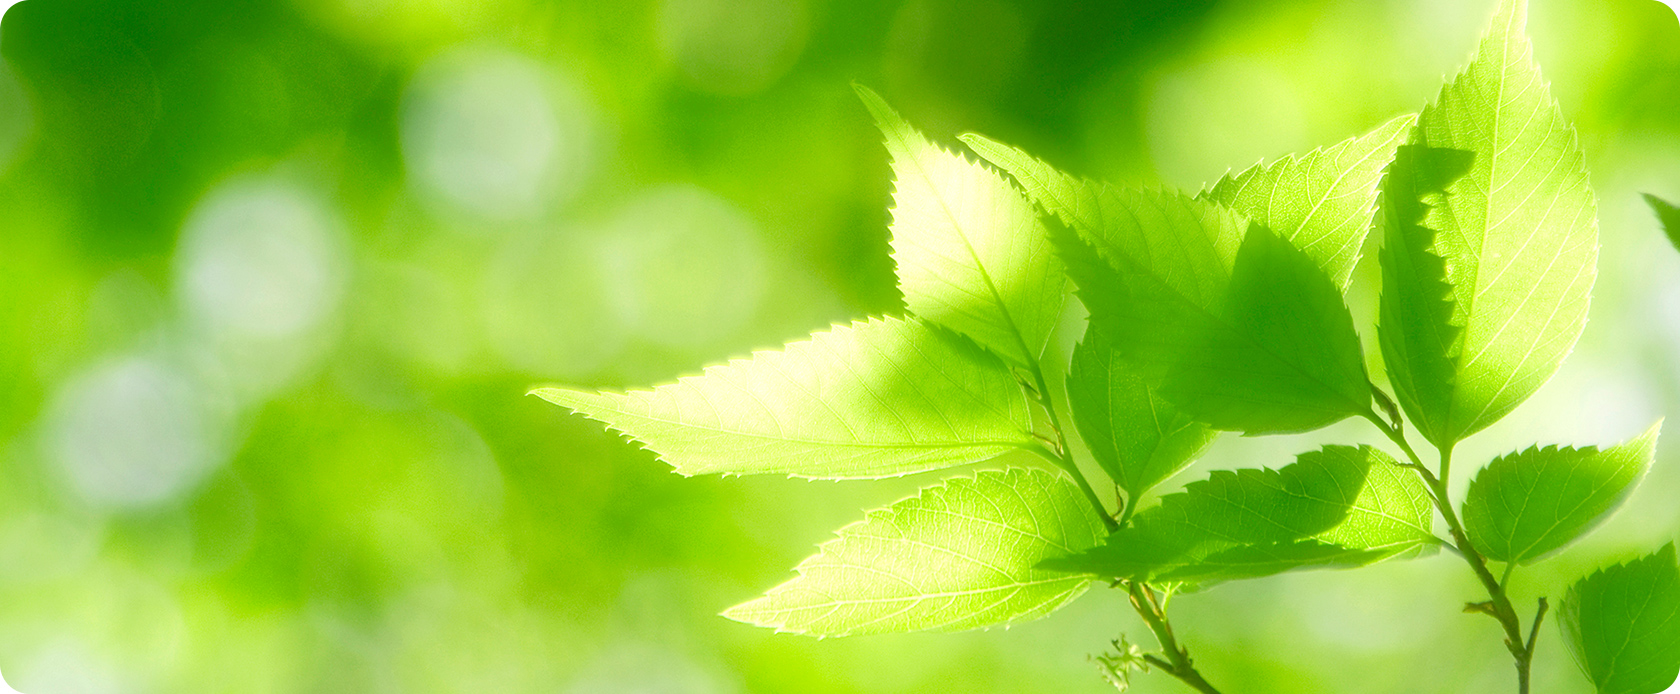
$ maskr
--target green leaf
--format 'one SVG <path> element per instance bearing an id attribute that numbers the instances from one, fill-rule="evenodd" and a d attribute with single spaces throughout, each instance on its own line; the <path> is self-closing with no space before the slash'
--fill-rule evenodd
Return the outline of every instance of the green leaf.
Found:
<path id="1" fill-rule="evenodd" d="M 1675 247 L 1680 251 L 1680 208 L 1653 195 L 1644 193 L 1643 197 L 1655 212 L 1668 238 Z"/>
<path id="2" fill-rule="evenodd" d="M 1215 439 L 1216 433 L 1178 410 L 1153 392 L 1144 381 L 1096 331 L 1090 331 L 1074 349 L 1067 387 L 1070 410 L 1079 431 L 1096 461 L 1133 501 L 1154 486 L 1183 470 Z"/>
<path id="3" fill-rule="evenodd" d="M 750 624 L 816 636 L 838 636 L 917 631 L 957 631 L 1003 625 L 1045 616 L 1079 596 L 1088 587 L 1091 577 L 1037 568 L 1041 560 L 1087 549 L 1099 540 L 1103 527 L 1072 483 L 1064 476 L 1041 470 L 980 471 L 975 477 L 948 480 L 838 531 L 839 537 L 822 545 L 819 553 L 798 565 L 798 577 L 768 591 L 765 596 L 726 610 L 723 616 Z"/>
<path id="4" fill-rule="evenodd" d="M 810 339 L 706 369 L 704 375 L 679 379 L 677 383 L 621 394 L 543 387 L 534 394 L 597 420 L 641 442 L 684 475 L 776 473 L 805 478 L 844 479 L 889 477 L 986 460 L 1034 444 L 1030 409 L 1016 380 L 1004 362 L 965 339 L 912 319 L 878 318 L 813 334 Z"/>
<path id="5" fill-rule="evenodd" d="M 1020 365 L 1036 365 L 1065 305 L 1066 277 L 1051 248 L 1047 232 L 1035 210 L 1002 175 L 936 145 L 910 126 L 875 93 L 859 85 L 856 91 L 879 123 L 891 155 L 895 186 L 891 242 L 902 291 L 911 313 L 971 336 L 982 345 Z"/>
<path id="6" fill-rule="evenodd" d="M 1390 120 L 1368 133 L 1299 156 L 1291 155 L 1270 164 L 1258 164 L 1234 176 L 1228 175 L 1197 197 L 1226 205 L 1291 242 L 1327 273 L 1342 292 L 1348 287 L 1374 213 L 1378 184 L 1398 145 L 1405 140 L 1417 118 L 1410 114 Z"/>
<path id="7" fill-rule="evenodd" d="M 1424 435 L 1438 446 L 1448 446 L 1490 425 L 1519 405 L 1555 373 L 1584 328 L 1597 257 L 1596 200 L 1588 185 L 1583 154 L 1532 58 L 1525 32 L 1526 0 L 1504 0 L 1472 63 L 1424 110 L 1410 141 L 1412 157 L 1399 156 L 1385 182 L 1382 202 L 1387 234 L 1381 330 L 1383 351 L 1402 405 Z"/>
<path id="8" fill-rule="evenodd" d="M 1655 694 L 1669 688 L 1680 674 L 1680 573 L 1673 542 L 1652 555 L 1624 564 L 1600 570 L 1571 586 L 1564 600 L 1559 621 L 1578 664 L 1600 694 Z"/>
<path id="9" fill-rule="evenodd" d="M 1254 226 L 1226 207 L 1172 192 L 1124 189 L 1074 179 L 1019 151 L 972 135 L 965 141 L 1016 178 L 1032 198 L 1074 230 L 1053 237 L 1095 325 L 1164 399 L 1213 428 L 1257 434 L 1311 430 L 1370 410 L 1370 389 L 1356 332 L 1338 288 L 1309 257 L 1264 227 Z"/>
<path id="10" fill-rule="evenodd" d="M 1476 475 L 1462 508 L 1467 533 L 1484 556 L 1495 561 L 1529 563 L 1577 539 L 1609 515 L 1628 496 L 1651 465 L 1661 422 L 1638 438 L 1610 448 L 1535 447 L 1495 459 Z"/>
<path id="11" fill-rule="evenodd" d="M 1386 558 L 1435 547 L 1439 543 L 1431 532 L 1432 509 L 1423 483 L 1388 456 L 1370 447 L 1331 446 L 1299 456 L 1297 462 L 1278 470 L 1252 469 L 1213 472 L 1207 480 L 1187 485 L 1183 492 L 1163 497 L 1159 505 L 1139 513 L 1130 526 L 1110 535 L 1105 544 L 1084 553 L 1047 562 L 1047 566 L 1119 578 L 1206 583 L 1261 576 L 1299 568 L 1364 565 Z"/>

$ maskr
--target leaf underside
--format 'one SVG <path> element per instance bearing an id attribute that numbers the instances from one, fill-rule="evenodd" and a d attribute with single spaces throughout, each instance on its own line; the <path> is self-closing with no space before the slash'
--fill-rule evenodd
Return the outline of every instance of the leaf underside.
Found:
<path id="1" fill-rule="evenodd" d="M 938 146 L 910 126 L 875 93 L 858 85 L 858 93 L 879 124 L 892 160 L 895 185 L 891 243 L 901 289 L 911 313 L 965 334 L 1018 365 L 1035 366 L 1059 320 L 1066 296 L 1066 278 L 1036 210 L 999 173 Z"/>
<path id="2" fill-rule="evenodd" d="M 1011 624 L 1044 616 L 1079 596 L 1090 585 L 1090 576 L 1038 568 L 1042 560 L 1088 549 L 1100 539 L 1103 527 L 1067 477 L 1042 470 L 981 471 L 975 477 L 950 479 L 849 526 L 797 567 L 798 577 L 768 591 L 764 596 L 724 611 L 724 616 L 750 624 L 821 637 L 917 631 L 957 631 Z"/>
<path id="3" fill-rule="evenodd" d="M 596 420 L 639 441 L 684 475 L 770 473 L 818 479 L 846 479 L 890 477 L 986 460 L 1034 444 L 1031 414 L 1023 392 L 1005 363 L 966 339 L 915 320 L 888 317 L 862 321 L 813 334 L 810 339 L 706 369 L 704 374 L 644 391 L 597 393 L 561 388 L 542 388 L 533 393 Z"/>
<path id="4" fill-rule="evenodd" d="M 1634 561 L 1602 569 L 1574 584 L 1565 597 L 1558 620 L 1578 665 L 1593 683 L 1598 694 L 1655 694 L 1668 689 L 1680 674 L 1680 568 L 1676 564 L 1675 546 L 1671 543 L 1656 553 Z"/>
<path id="5" fill-rule="evenodd" d="M 1652 463 L 1660 422 L 1639 438 L 1606 449 L 1557 447 L 1533 448 L 1498 458 L 1481 470 L 1472 483 L 1463 505 L 1465 529 L 1480 552 L 1495 561 L 1530 563 L 1574 541 L 1608 516 L 1632 491 Z"/>
<path id="6" fill-rule="evenodd" d="M 1050 567 L 1088 571 L 1099 576 L 1157 581 L 1185 581 L 1202 585 L 1268 575 L 1299 568 L 1360 566 L 1391 557 L 1430 549 L 1439 544 L 1431 532 L 1432 508 L 1423 483 L 1384 454 L 1369 447 L 1330 446 L 1301 455 L 1295 463 L 1277 470 L 1259 469 L 1214 472 L 1207 480 L 1187 485 L 1184 491 L 1163 497 L 1159 505 L 1139 513 L 1131 525 L 1111 535 L 1104 544 L 1085 553 L 1048 562 Z"/>
<path id="7" fill-rule="evenodd" d="M 1382 350 L 1400 402 L 1422 433 L 1437 446 L 1448 446 L 1490 425 L 1519 405 L 1553 375 L 1583 330 L 1596 269 L 1598 238 L 1595 198 L 1588 185 L 1583 154 L 1532 58 L 1532 50 L 1524 31 L 1527 0 L 1505 0 L 1470 65 L 1423 111 L 1407 146 L 1402 148 L 1385 180 L 1381 204 L 1387 239 L 1383 253 L 1384 287 L 1379 321 Z"/>
<path id="8" fill-rule="evenodd" d="M 1074 350 L 1067 385 L 1069 405 L 1075 423 L 1095 460 L 1132 500 L 1186 468 L 1215 438 L 1216 432 L 1195 421 L 1159 396 L 1097 331 L 1090 331 Z"/>

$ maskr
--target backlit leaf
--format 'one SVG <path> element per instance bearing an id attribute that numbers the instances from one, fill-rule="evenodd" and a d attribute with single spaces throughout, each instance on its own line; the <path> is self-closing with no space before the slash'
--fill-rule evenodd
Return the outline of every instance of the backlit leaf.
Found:
<path id="1" fill-rule="evenodd" d="M 1504 0 L 1470 65 L 1423 112 L 1410 141 L 1411 157 L 1399 156 L 1384 185 L 1382 204 L 1387 233 L 1381 330 L 1383 351 L 1401 404 L 1428 440 L 1443 446 L 1459 441 L 1505 416 L 1548 380 L 1571 350 L 1584 326 L 1596 268 L 1598 239 L 1595 198 L 1589 187 L 1582 152 L 1534 62 L 1524 30 L 1527 0 Z"/>
<path id="2" fill-rule="evenodd" d="M 764 596 L 725 611 L 724 616 L 750 624 L 816 636 L 837 636 L 933 630 L 955 631 L 1003 625 L 1044 616 L 1079 596 L 1089 586 L 1090 576 L 1038 568 L 1042 560 L 1088 549 L 1100 539 L 1103 527 L 1072 483 L 1065 476 L 1041 470 L 982 471 L 975 477 L 948 480 L 838 531 L 839 537 L 820 546 L 820 552 L 797 566 L 799 577 L 770 590 Z"/>
<path id="3" fill-rule="evenodd" d="M 1660 198 L 1645 193 L 1644 198 L 1656 214 L 1661 225 L 1666 235 L 1676 249 L 1680 249 L 1680 208 Z"/>
<path id="4" fill-rule="evenodd" d="M 984 346 L 1023 366 L 1037 363 L 1065 304 L 1066 279 L 1038 214 L 1002 175 L 933 143 L 909 125 L 875 93 L 859 85 L 857 91 L 878 122 L 892 160 L 895 185 L 891 243 L 902 290 L 911 313 L 969 335 Z"/>
<path id="5" fill-rule="evenodd" d="M 1676 563 L 1675 546 L 1671 543 L 1658 552 L 1635 561 L 1602 569 L 1571 586 L 1561 607 L 1559 621 L 1575 659 L 1600 694 L 1655 694 L 1671 688 L 1680 672 L 1680 569 Z"/>
<path id="6" fill-rule="evenodd" d="M 1404 142 L 1417 118 L 1410 114 L 1390 120 L 1368 133 L 1298 156 L 1292 155 L 1268 164 L 1256 165 L 1234 176 L 1228 175 L 1197 197 L 1226 205 L 1291 242 L 1327 273 L 1339 289 L 1346 290 L 1373 217 L 1378 184 L 1398 145 Z"/>
<path id="7" fill-rule="evenodd" d="M 1330 446 L 1299 456 L 1297 462 L 1278 470 L 1252 469 L 1213 472 L 1207 480 L 1186 485 L 1185 491 L 1163 497 L 1160 504 L 1139 514 L 1130 526 L 1110 535 L 1103 545 L 1079 555 L 1053 560 L 1046 565 L 1058 568 L 1089 571 L 1100 576 L 1207 583 L 1260 576 L 1298 568 L 1363 565 L 1389 557 L 1436 547 L 1437 541 L 1431 532 L 1432 511 L 1423 483 L 1380 451 L 1367 447 Z"/>
<path id="8" fill-rule="evenodd" d="M 1629 494 L 1651 465 L 1660 423 L 1638 438 L 1607 449 L 1558 447 L 1532 448 L 1496 459 L 1477 474 L 1465 499 L 1463 512 L 1466 529 L 1478 550 L 1491 560 L 1529 563 L 1575 540 L 1609 515 Z"/>
<path id="9" fill-rule="evenodd" d="M 1079 431 L 1096 461 L 1133 500 L 1186 467 L 1214 440 L 1216 433 L 1183 413 L 1152 391 L 1130 365 L 1095 331 L 1088 331 L 1083 341 L 1075 347 L 1067 387 L 1070 409 Z"/>
<path id="10" fill-rule="evenodd" d="M 1031 415 L 1024 394 L 1004 362 L 964 338 L 930 327 L 915 319 L 877 318 L 813 334 L 810 339 L 706 369 L 705 373 L 650 390 L 616 394 L 543 387 L 534 394 L 597 420 L 641 442 L 684 475 L 773 473 L 821 479 L 875 478 L 907 474 L 985 460 L 1033 444 Z"/>

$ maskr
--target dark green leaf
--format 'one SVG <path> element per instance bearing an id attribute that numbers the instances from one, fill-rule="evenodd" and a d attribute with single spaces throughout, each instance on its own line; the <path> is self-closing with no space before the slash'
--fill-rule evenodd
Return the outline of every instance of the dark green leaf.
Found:
<path id="1" fill-rule="evenodd" d="M 1638 560 L 1600 570 L 1571 586 L 1564 600 L 1559 621 L 1578 664 L 1600 694 L 1655 694 L 1668 689 L 1680 674 L 1680 569 L 1676 563 L 1675 546 L 1671 543 L 1658 552 Z"/>
<path id="2" fill-rule="evenodd" d="M 1067 384 L 1069 403 L 1075 424 L 1095 459 L 1132 500 L 1188 466 L 1214 440 L 1216 433 L 1183 413 L 1153 392 L 1131 366 L 1096 331 L 1088 331 L 1084 340 L 1075 348 Z"/>
<path id="3" fill-rule="evenodd" d="M 1226 207 L 1171 192 L 1114 188 L 1072 178 L 1019 151 L 975 136 L 965 141 L 1012 174 L 1036 201 L 1073 229 L 1053 236 L 1094 325 L 1162 396 L 1193 417 L 1216 428 L 1256 434 L 1309 430 L 1370 411 L 1370 390 L 1358 338 L 1338 288 L 1311 258 L 1266 228 L 1253 225 Z"/>
<path id="4" fill-rule="evenodd" d="M 1661 422 L 1640 437 L 1608 449 L 1556 447 L 1534 448 L 1495 459 L 1476 476 L 1464 503 L 1463 513 L 1466 529 L 1475 545 L 1486 557 L 1497 561 L 1529 563 L 1573 541 L 1600 522 L 1625 499 L 1650 467 Z"/>
<path id="5" fill-rule="evenodd" d="M 1278 470 L 1252 469 L 1213 472 L 1206 481 L 1189 484 L 1183 492 L 1162 497 L 1160 504 L 1139 514 L 1130 526 L 1110 535 L 1105 544 L 1090 551 L 1047 563 L 1051 567 L 1087 571 L 1103 576 L 1149 580 L 1178 580 L 1206 583 L 1265 575 L 1295 568 L 1360 565 L 1436 545 L 1431 529 L 1432 511 L 1422 482 L 1380 451 L 1367 447 L 1330 446 L 1299 456 L 1297 462 Z"/>
<path id="6" fill-rule="evenodd" d="M 724 616 L 750 624 L 816 636 L 837 636 L 932 630 L 956 631 L 1002 625 L 1042 617 L 1079 596 L 1090 584 L 1090 576 L 1037 568 L 1042 560 L 1090 548 L 1101 537 L 1102 526 L 1080 493 L 1065 476 L 1041 470 L 982 471 L 975 477 L 948 480 L 838 531 L 838 536 L 797 567 L 800 576 L 767 592 L 765 596 L 726 610 Z"/>
<path id="7" fill-rule="evenodd" d="M 1662 199 L 1650 194 L 1643 194 L 1644 198 L 1656 214 L 1665 234 L 1678 251 L 1680 249 L 1680 208 Z"/>

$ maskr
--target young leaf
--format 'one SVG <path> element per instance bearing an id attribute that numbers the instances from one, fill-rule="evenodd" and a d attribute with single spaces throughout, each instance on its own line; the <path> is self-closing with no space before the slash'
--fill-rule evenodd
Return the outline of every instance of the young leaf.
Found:
<path id="1" fill-rule="evenodd" d="M 1184 469 L 1214 440 L 1216 433 L 1178 410 L 1154 393 L 1098 332 L 1090 330 L 1074 350 L 1067 385 L 1070 410 L 1079 431 L 1097 462 L 1134 502 L 1137 497 Z"/>
<path id="2" fill-rule="evenodd" d="M 884 133 L 896 182 L 892 227 L 892 249 L 905 299 L 911 313 L 966 334 L 1018 365 L 1035 365 L 1064 308 L 1066 280 L 1037 212 L 1000 174 L 936 145 L 910 126 L 875 93 L 859 85 L 857 91 Z"/>
<path id="3" fill-rule="evenodd" d="M 1252 469 L 1213 472 L 1208 480 L 1187 485 L 1183 492 L 1163 497 L 1160 504 L 1139 514 L 1130 526 L 1110 535 L 1105 544 L 1088 552 L 1047 562 L 1049 567 L 1090 572 L 1104 577 L 1192 581 L 1200 584 L 1266 575 L 1292 569 L 1325 566 L 1356 566 L 1434 546 L 1438 542 L 1431 533 L 1432 509 L 1422 482 L 1399 467 L 1389 456 L 1369 447 L 1328 446 L 1299 456 L 1297 462 L 1278 470 Z"/>
<path id="4" fill-rule="evenodd" d="M 975 477 L 948 480 L 838 531 L 839 538 L 821 545 L 820 552 L 797 566 L 799 576 L 767 592 L 764 596 L 724 611 L 727 618 L 778 630 L 822 637 L 933 630 L 956 631 L 1003 625 L 1044 616 L 1074 599 L 1088 587 L 1091 577 L 1037 568 L 1042 560 L 1087 549 L 1099 540 L 1103 528 L 1077 489 L 1065 476 L 1041 470 L 980 471 Z"/>
<path id="5" fill-rule="evenodd" d="M 534 394 L 601 422 L 641 442 L 684 475 L 777 473 L 820 480 L 889 477 L 981 461 L 1033 444 L 1032 422 L 1025 396 L 1005 363 L 964 338 L 930 327 L 915 319 L 879 318 L 812 334 L 811 339 L 706 369 L 705 373 L 646 391 L 595 393 L 562 388 L 539 388 Z"/>
<path id="6" fill-rule="evenodd" d="M 1398 145 L 1405 140 L 1417 118 L 1410 114 L 1390 120 L 1368 133 L 1299 156 L 1291 155 L 1270 164 L 1258 164 L 1234 176 L 1227 175 L 1197 197 L 1226 205 L 1291 242 L 1328 274 L 1339 289 L 1346 291 L 1374 213 L 1377 186 Z"/>
<path id="7" fill-rule="evenodd" d="M 1676 248 L 1680 250 L 1680 208 L 1653 195 L 1644 193 L 1643 197 L 1655 212 L 1668 238 Z"/>
<path id="8" fill-rule="evenodd" d="M 1680 674 L 1680 568 L 1676 564 L 1675 546 L 1672 542 L 1656 553 L 1625 564 L 1602 569 L 1574 584 L 1565 596 L 1559 622 L 1579 666 L 1593 683 L 1598 694 L 1655 694 L 1669 688 Z"/>
<path id="9" fill-rule="evenodd" d="M 1471 539 L 1488 560 L 1529 563 L 1577 539 L 1610 514 L 1634 488 L 1652 463 L 1660 422 L 1638 438 L 1607 449 L 1558 447 L 1532 448 L 1496 459 L 1476 475 L 1463 505 L 1464 524 Z"/>
<path id="10" fill-rule="evenodd" d="M 1422 114 L 1409 144 L 1424 152 L 1408 163 L 1397 158 L 1383 194 L 1384 217 L 1390 220 L 1381 325 L 1385 361 L 1400 372 L 1392 379 L 1400 400 L 1423 434 L 1438 446 L 1449 446 L 1500 419 L 1550 379 L 1583 330 L 1597 259 L 1596 199 L 1588 186 L 1583 154 L 1532 58 L 1530 43 L 1524 34 L 1527 0 L 1504 0 L 1474 59 Z M 1468 158 L 1461 176 L 1453 176 L 1454 161 Z"/>
<path id="11" fill-rule="evenodd" d="M 1019 151 L 971 134 L 969 144 L 1015 177 L 1035 200 L 1074 230 L 1053 237 L 1095 325 L 1164 399 L 1213 428 L 1257 434 L 1309 430 L 1370 411 L 1370 390 L 1357 337 L 1338 289 L 1311 259 L 1264 227 L 1253 226 L 1224 206 L 1165 191 L 1118 189 L 1068 176 Z"/>

